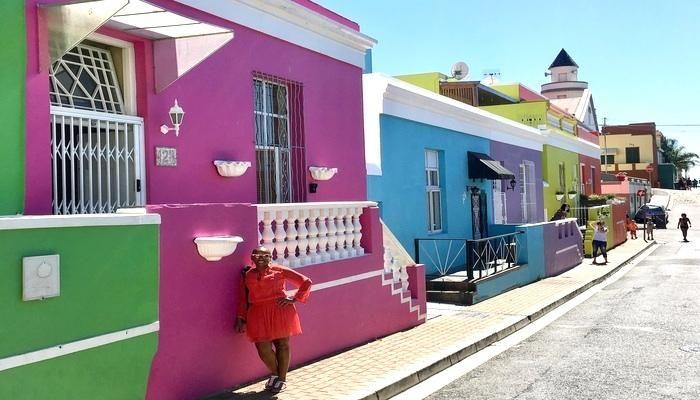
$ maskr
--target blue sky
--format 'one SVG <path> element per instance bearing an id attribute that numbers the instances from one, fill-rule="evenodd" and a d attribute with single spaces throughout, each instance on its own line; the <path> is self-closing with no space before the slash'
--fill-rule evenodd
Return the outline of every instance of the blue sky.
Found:
<path id="1" fill-rule="evenodd" d="M 485 70 L 500 70 L 502 82 L 519 81 L 536 90 L 547 81 L 543 73 L 563 46 L 579 66 L 579 79 L 589 82 L 594 98 L 600 124 L 606 116 L 609 124 L 653 121 L 659 124 L 700 124 L 700 113 L 696 99 L 700 94 L 700 22 L 700 1 L 686 0 L 651 1 L 647 0 L 588 0 L 582 1 L 494 0 L 449 1 L 443 0 L 315 0 L 320 4 L 359 23 L 363 32 L 380 41 L 373 51 L 374 71 L 393 75 L 432 71 L 448 72 L 454 61 L 465 61 L 470 67 L 470 79 L 481 79 Z M 660 131 L 678 139 L 690 150 L 700 153 L 700 127 L 661 127 Z"/>

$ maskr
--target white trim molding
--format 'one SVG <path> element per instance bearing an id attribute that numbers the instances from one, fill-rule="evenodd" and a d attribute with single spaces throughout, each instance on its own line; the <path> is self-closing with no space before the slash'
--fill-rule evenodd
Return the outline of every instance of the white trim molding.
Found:
<path id="1" fill-rule="evenodd" d="M 77 214 L 75 215 L 53 215 L 31 216 L 22 216 L 0 217 L 0 231 L 7 230 L 54 228 L 77 227 L 104 226 L 148 225 L 159 225 L 161 221 L 160 215 L 156 214 Z"/>
<path id="2" fill-rule="evenodd" d="M 0 371 L 6 370 L 51 359 L 70 354 L 130 339 L 159 331 L 159 320 L 150 324 L 119 331 L 59 345 L 44 349 L 4 358 L 0 359 Z"/>
<path id="3" fill-rule="evenodd" d="M 241 25 L 359 67 L 364 68 L 366 51 L 376 44 L 376 40 L 360 32 L 320 14 L 290 0 L 175 0 L 180 3 Z"/>
<path id="4" fill-rule="evenodd" d="M 557 132 L 548 128 L 541 129 L 542 134 L 545 139 L 545 144 L 582 155 L 599 159 L 601 155 L 601 149 L 599 145 L 574 136 Z"/>
<path id="5" fill-rule="evenodd" d="M 406 82 L 377 73 L 363 75 L 363 88 L 365 147 L 366 166 L 368 175 L 381 175 L 380 115 L 384 114 L 406 119 L 487 139 L 538 151 L 542 151 L 544 136 L 540 130 L 525 125 L 410 84 Z"/>

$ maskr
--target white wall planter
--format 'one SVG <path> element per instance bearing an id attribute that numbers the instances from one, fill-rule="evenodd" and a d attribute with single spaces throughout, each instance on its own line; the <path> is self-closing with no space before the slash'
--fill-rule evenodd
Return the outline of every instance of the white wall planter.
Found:
<path id="1" fill-rule="evenodd" d="M 209 237 L 198 237 L 194 239 L 194 242 L 197 246 L 198 253 L 208 261 L 218 261 L 224 257 L 234 253 L 238 244 L 244 241 L 240 236 L 211 236 Z"/>
<path id="2" fill-rule="evenodd" d="M 337 168 L 324 167 L 310 166 L 309 170 L 314 180 L 321 181 L 325 181 L 330 179 L 338 172 Z"/>
<path id="3" fill-rule="evenodd" d="M 562 200 L 564 196 L 563 194 L 556 194 L 555 196 L 558 201 Z"/>
<path id="4" fill-rule="evenodd" d="M 217 160 L 213 162 L 216 167 L 219 174 L 224 177 L 237 177 L 243 175 L 251 165 L 251 162 L 247 161 L 233 161 Z"/>
<path id="5" fill-rule="evenodd" d="M 573 194 L 568 194 L 569 199 L 573 199 L 571 200 L 575 199 L 575 198 L 577 194 L 575 193 Z"/>

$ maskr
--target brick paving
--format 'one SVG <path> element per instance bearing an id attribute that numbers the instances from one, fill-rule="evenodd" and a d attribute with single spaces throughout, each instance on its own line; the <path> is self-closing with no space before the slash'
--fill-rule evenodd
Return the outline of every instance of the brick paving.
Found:
<path id="1" fill-rule="evenodd" d="M 255 399 L 305 400 L 352 399 L 386 399 L 400 392 L 519 329 L 541 315 L 582 291 L 593 282 L 599 281 L 651 244 L 639 239 L 627 242 L 610 251 L 609 264 L 604 266 L 591 265 L 591 259 L 585 259 L 581 265 L 556 277 L 549 278 L 510 291 L 459 311 L 436 317 L 417 327 L 401 332 L 291 371 L 287 376 L 288 386 L 286 391 L 275 396 L 269 394 L 263 390 L 263 381 L 235 390 L 224 392 L 207 400 Z"/>

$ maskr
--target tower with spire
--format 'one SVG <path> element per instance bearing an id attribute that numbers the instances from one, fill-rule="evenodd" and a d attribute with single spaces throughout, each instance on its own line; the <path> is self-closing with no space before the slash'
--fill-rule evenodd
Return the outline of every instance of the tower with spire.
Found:
<path id="1" fill-rule="evenodd" d="M 569 54 L 562 48 L 550 66 L 545 75 L 550 77 L 550 82 L 543 84 L 541 88 L 541 94 L 551 99 L 557 99 L 581 97 L 583 93 L 588 87 L 588 83 L 583 81 L 578 81 L 578 71 L 579 67 Z"/>

